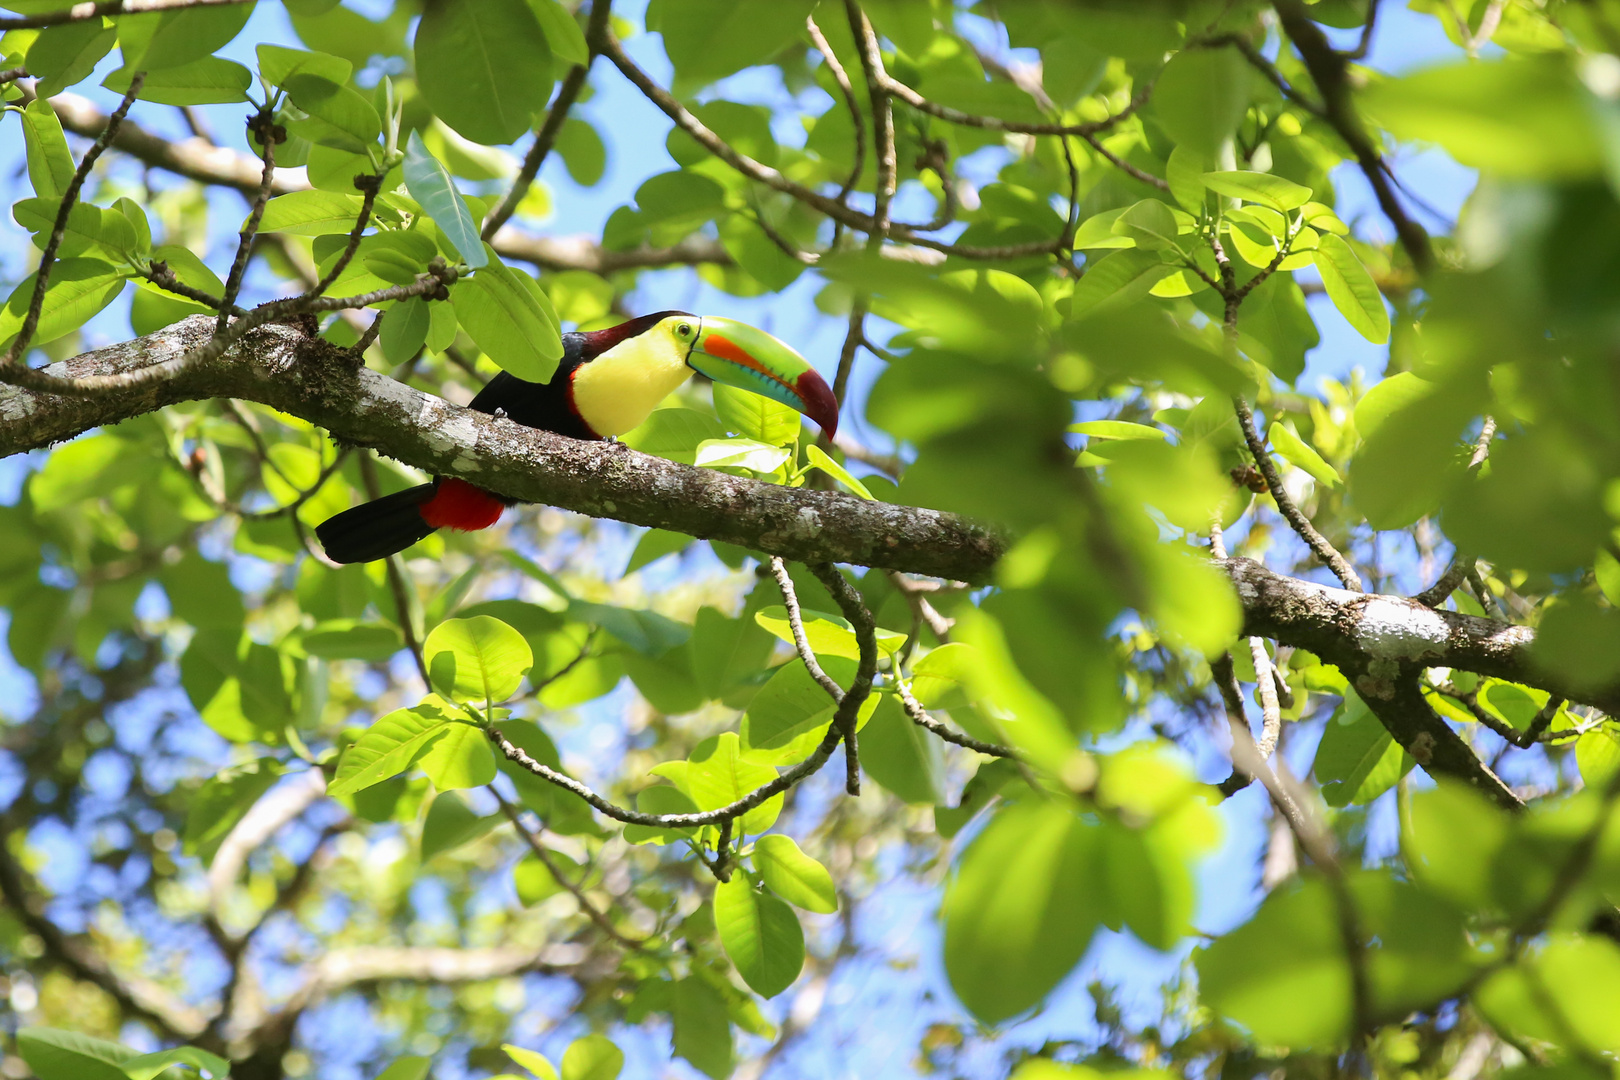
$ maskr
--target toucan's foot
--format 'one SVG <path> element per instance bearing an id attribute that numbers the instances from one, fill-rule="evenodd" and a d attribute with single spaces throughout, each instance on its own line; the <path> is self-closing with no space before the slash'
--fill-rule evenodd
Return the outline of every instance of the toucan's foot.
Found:
<path id="1" fill-rule="evenodd" d="M 497 407 L 491 415 L 496 418 L 501 419 L 508 418 L 508 415 L 504 409 L 505 408 Z"/>

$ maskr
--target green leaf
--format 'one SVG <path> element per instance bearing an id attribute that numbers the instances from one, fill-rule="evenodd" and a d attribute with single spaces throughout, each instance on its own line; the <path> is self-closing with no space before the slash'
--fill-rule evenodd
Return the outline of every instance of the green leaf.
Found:
<path id="1" fill-rule="evenodd" d="M 1319 482 L 1330 487 L 1341 487 L 1343 482 L 1338 472 L 1310 446 L 1306 443 L 1289 427 L 1275 420 L 1269 429 L 1268 438 L 1274 450 L 1296 467 L 1310 475 Z"/>
<path id="2" fill-rule="evenodd" d="M 985 1023 L 999 1023 L 1036 1005 L 1078 962 L 1102 919 L 1093 881 L 1097 873 L 1097 832 L 1061 802 L 1016 803 L 1002 808 L 964 853 L 943 899 L 945 968 L 953 989 L 966 1007 Z"/>
<path id="3" fill-rule="evenodd" d="M 424 752 L 430 743 L 441 736 L 452 721 L 443 703 L 431 697 L 413 708 L 396 710 L 375 721 L 342 756 L 328 794 L 336 796 L 356 792 L 403 772 Z"/>
<path id="4" fill-rule="evenodd" d="M 17 1051 L 40 1080 L 129 1080 L 122 1068 L 123 1064 L 138 1056 L 136 1051 L 118 1044 L 73 1032 L 40 1027 L 23 1027 L 15 1033 Z"/>
<path id="5" fill-rule="evenodd" d="M 76 257 L 96 249 L 95 253 L 100 254 L 103 210 L 90 204 L 76 201 L 70 209 L 58 254 L 62 258 Z M 54 228 L 61 201 L 57 198 L 35 197 L 20 200 L 13 204 L 12 215 L 17 224 L 32 232 L 35 246 L 43 250 Z"/>
<path id="6" fill-rule="evenodd" d="M 565 63 L 572 65 L 589 65 L 590 53 L 583 33 L 573 15 L 557 0 L 529 0 L 529 5 L 537 19 L 552 54 Z"/>
<path id="7" fill-rule="evenodd" d="M 444 233 L 466 264 L 475 270 L 484 268 L 490 260 L 468 208 L 445 167 L 428 152 L 418 132 L 413 131 L 408 141 L 403 167 L 404 182 L 411 197 Z"/>
<path id="8" fill-rule="evenodd" d="M 1165 263 L 1154 253 L 1132 249 L 1111 253 L 1092 264 L 1089 259 L 1087 270 L 1076 287 L 1070 301 L 1070 314 L 1072 319 L 1082 319 L 1100 312 L 1116 309 L 1141 299 L 1161 280 L 1177 272 L 1178 267 Z"/>
<path id="9" fill-rule="evenodd" d="M 1505 812 L 1462 782 L 1441 776 L 1434 789 L 1415 793 L 1402 828 L 1402 852 L 1413 878 L 1426 890 L 1469 909 L 1495 907 L 1495 869 L 1501 851 L 1509 841 L 1512 824 Z"/>
<path id="10" fill-rule="evenodd" d="M 1177 247 L 1179 230 L 1179 225 L 1171 208 L 1159 200 L 1150 199 L 1140 201 L 1124 210 L 1116 219 L 1112 227 L 1112 232 L 1131 238 L 1137 248 L 1149 251 L 1171 250 Z"/>
<path id="11" fill-rule="evenodd" d="M 255 4 L 200 6 L 156 14 L 120 16 L 118 24 L 125 71 L 144 70 L 154 73 L 190 64 L 208 57 L 234 39 L 244 26 L 254 10 Z"/>
<path id="12" fill-rule="evenodd" d="M 665 49 L 676 70 L 677 79 L 697 87 L 750 66 L 767 62 L 799 35 L 816 0 L 662 0 L 651 5 L 646 16 L 647 29 L 661 31 Z"/>
<path id="13" fill-rule="evenodd" d="M 205 865 L 210 865 L 219 847 L 229 833 L 248 811 L 283 775 L 283 767 L 276 759 L 266 758 L 248 764 L 230 767 L 209 778 L 191 799 L 182 836 L 183 852 L 198 857 Z"/>
<path id="14" fill-rule="evenodd" d="M 656 409 L 641 426 L 623 435 L 619 441 L 635 450 L 686 464 L 693 464 L 698 446 L 711 439 L 723 439 L 726 433 L 714 419 L 696 411 L 682 408 Z"/>
<path id="15" fill-rule="evenodd" d="M 377 1080 L 428 1080 L 432 1059 L 427 1057 L 409 1056 L 395 1059 L 377 1078 Z"/>
<path id="16" fill-rule="evenodd" d="M 509 269 L 491 253 L 485 266 L 470 278 L 462 279 L 451 290 L 451 301 L 460 325 L 494 363 L 513 375 L 528 382 L 543 383 L 549 381 L 563 352 L 556 319 L 543 293 L 527 274 Z"/>
<path id="17" fill-rule="evenodd" d="M 252 84 L 252 73 L 242 64 L 217 57 L 206 56 L 186 64 L 149 72 L 143 83 L 139 98 L 144 101 L 175 106 L 187 106 L 243 102 L 248 100 L 248 89 Z M 112 73 L 103 80 L 102 87 L 119 94 L 127 92 L 132 78 L 127 68 Z"/>
<path id="18" fill-rule="evenodd" d="M 1203 173 L 1202 179 L 1207 188 L 1219 194 L 1261 204 L 1284 213 L 1302 206 L 1311 199 L 1311 189 L 1273 174 L 1248 171 L 1219 171 Z"/>
<path id="19" fill-rule="evenodd" d="M 1250 69 L 1244 57 L 1234 47 L 1185 49 L 1175 54 L 1165 66 L 1154 87 L 1152 107 L 1164 129 L 1178 145 L 1184 145 L 1200 153 L 1215 154 L 1233 134 L 1247 109 L 1249 98 Z"/>
<path id="20" fill-rule="evenodd" d="M 1334 892 L 1318 877 L 1294 879 L 1271 893 L 1250 922 L 1218 939 L 1196 958 L 1201 996 L 1215 1011 L 1244 1025 L 1259 1042 L 1295 1047 L 1331 1047 L 1347 1035 L 1351 1020 L 1351 980 Z M 1345 876 L 1363 936 L 1379 944 L 1365 954 L 1374 1015 L 1400 1013 L 1454 993 L 1473 973 L 1460 910 L 1381 870 L 1354 871 Z"/>
<path id="21" fill-rule="evenodd" d="M 534 12 L 524 0 L 428 0 L 415 36 L 416 73 L 421 92 L 435 114 L 464 138 L 483 144 L 510 143 L 530 129 L 533 115 L 544 109 L 553 84 L 551 49 Z"/>
<path id="22" fill-rule="evenodd" d="M 414 761 L 441 792 L 482 786 L 495 778 L 497 770 L 495 757 L 488 738 L 481 727 L 464 721 L 453 720 L 444 727 L 440 736 L 430 741 Z"/>
<path id="23" fill-rule="evenodd" d="M 259 227 L 261 232 L 285 232 L 290 234 L 311 236 L 348 233 L 353 230 L 362 204 L 360 197 L 321 190 L 307 190 L 287 193 L 273 198 L 266 203 Z"/>
<path id="24" fill-rule="evenodd" d="M 660 657 L 684 644 L 690 636 L 690 627 L 652 611 L 574 600 L 569 603 L 567 614 L 570 618 L 605 629 L 621 642 L 636 652 L 649 657 Z"/>
<path id="25" fill-rule="evenodd" d="M 577 117 L 570 117 L 563 125 L 557 136 L 555 149 L 562 157 L 570 177 L 581 186 L 593 186 L 603 177 L 606 164 L 606 149 L 599 134 L 589 122 Z M 555 0 L 533 0 L 534 3 L 555 3 Z"/>
<path id="26" fill-rule="evenodd" d="M 859 645 L 854 632 L 848 621 L 839 616 L 801 609 L 801 621 L 808 644 L 817 657 L 835 656 L 855 660 L 859 658 Z M 757 624 L 791 646 L 794 640 L 786 609 L 783 605 L 774 605 L 757 611 L 754 617 Z M 880 652 L 892 654 L 904 644 L 905 634 L 879 628 L 875 632 L 876 643 Z"/>
<path id="27" fill-rule="evenodd" d="M 1375 344 L 1387 344 L 1390 334 L 1390 321 L 1383 299 L 1373 278 L 1346 241 L 1334 234 L 1324 234 L 1314 254 L 1314 262 L 1322 278 L 1325 289 L 1335 306 L 1350 324 L 1369 341 Z"/>
<path id="28" fill-rule="evenodd" d="M 639 539 L 624 572 L 626 576 L 668 555 L 682 553 L 694 542 L 692 537 L 685 534 L 659 529 L 650 529 Z"/>
<path id="29" fill-rule="evenodd" d="M 723 808 L 777 778 L 777 770 L 769 766 L 754 764 L 743 759 L 738 735 L 733 732 L 724 732 L 701 742 L 688 757 L 684 789 L 701 811 Z M 740 831 L 753 834 L 762 833 L 771 827 L 781 810 L 783 798 L 779 793 L 745 814 L 738 821 Z"/>
<path id="30" fill-rule="evenodd" d="M 395 305 L 383 323 L 379 338 L 384 357 L 390 364 L 399 365 L 407 363 L 423 348 L 432 322 L 431 306 L 422 297 L 411 297 Z"/>
<path id="31" fill-rule="evenodd" d="M 785 902 L 756 888 L 746 875 L 736 872 L 730 881 L 717 884 L 714 905 L 715 920 L 722 946 L 743 979 L 755 992 L 767 998 L 776 996 L 793 984 L 802 969 L 805 955 L 803 932 L 797 917 Z"/>
<path id="32" fill-rule="evenodd" d="M 28 173 L 36 195 L 57 200 L 64 195 L 76 172 L 76 166 L 59 120 L 49 103 L 43 98 L 37 98 L 26 106 L 21 115 L 26 151 Z"/>
<path id="33" fill-rule="evenodd" d="M 290 77 L 299 74 L 313 74 L 338 85 L 347 84 L 354 66 L 347 60 L 325 53 L 293 49 L 261 42 L 256 48 L 260 73 L 272 86 L 283 86 Z"/>
<path id="34" fill-rule="evenodd" d="M 712 389 L 714 407 L 721 422 L 727 430 L 748 439 L 774 446 L 791 446 L 797 441 L 801 428 L 800 415 L 789 407 L 758 394 L 716 382 Z"/>
<path id="35" fill-rule="evenodd" d="M 381 132 L 381 119 L 371 102 L 354 90 L 307 70 L 288 75 L 283 86 L 294 105 L 308 115 L 308 119 L 288 123 L 289 129 L 317 144 L 355 153 L 364 153 L 376 144 Z"/>
<path id="36" fill-rule="evenodd" d="M 117 268 L 103 261 L 89 258 L 60 259 L 52 266 L 38 323 L 30 347 L 44 345 L 78 329 L 114 300 L 124 288 L 125 279 Z M 20 331 L 30 305 L 37 275 L 31 273 L 13 291 L 5 308 L 0 311 L 0 350 L 8 346 Z"/>
<path id="37" fill-rule="evenodd" d="M 126 1059 L 122 1064 L 124 1074 L 131 1080 L 153 1080 L 175 1066 L 188 1066 L 214 1080 L 228 1080 L 231 1065 L 227 1060 L 209 1052 L 190 1046 L 176 1048 Z"/>
<path id="38" fill-rule="evenodd" d="M 734 1069 L 734 1048 L 730 1022 L 725 1000 L 708 980 L 698 974 L 674 982 L 672 995 L 673 1047 L 675 1055 L 684 1059 L 713 1080 L 728 1080 Z"/>
<path id="39" fill-rule="evenodd" d="M 1099 420 L 1075 423 L 1069 426 L 1069 431 L 1094 438 L 1124 440 L 1153 440 L 1164 441 L 1169 437 L 1162 429 L 1144 424 L 1111 420 Z"/>
<path id="40" fill-rule="evenodd" d="M 781 834 L 762 836 L 755 844 L 754 864 L 765 883 L 778 897 L 802 909 L 828 915 L 837 910 L 837 893 L 830 874 L 823 865 L 803 852 L 792 838 Z"/>
<path id="41" fill-rule="evenodd" d="M 433 800 L 424 822 L 421 840 L 421 862 L 426 863 L 436 855 L 452 849 L 482 836 L 506 819 L 498 814 L 481 817 L 470 808 L 463 799 L 452 792 L 442 791 Z"/>
<path id="42" fill-rule="evenodd" d="M 1401 78 L 1376 80 L 1357 94 L 1358 102 L 1377 123 L 1402 139 L 1438 144 L 1461 164 L 1512 179 L 1569 179 L 1596 174 L 1604 164 L 1603 138 L 1595 121 L 1600 110 L 1564 56 L 1552 54 L 1482 62 L 1473 59 L 1418 71 Z"/>
<path id="43" fill-rule="evenodd" d="M 1339 807 L 1370 802 L 1391 788 L 1415 763 L 1353 691 L 1347 690 L 1343 706 L 1327 724 L 1318 747 L 1314 768 L 1318 782 L 1323 785 L 1323 798 L 1330 806 Z"/>
<path id="44" fill-rule="evenodd" d="M 791 459 L 793 453 L 786 448 L 745 438 L 728 438 L 715 440 L 707 440 L 699 444 L 694 455 L 694 464 L 701 467 L 738 468 L 758 473 L 773 473 Z"/>
<path id="45" fill-rule="evenodd" d="M 636 799 L 636 808 L 642 812 L 664 815 L 694 813 L 699 812 L 699 807 L 679 788 L 666 785 L 654 785 L 639 792 Z M 675 843 L 692 838 L 694 831 L 690 828 L 669 828 L 631 824 L 625 827 L 623 834 L 626 841 L 632 844 L 656 843 L 661 845 Z"/>
<path id="46" fill-rule="evenodd" d="M 944 763 L 941 740 L 911 721 L 897 697 L 885 694 L 881 698 L 870 722 L 862 729 L 860 739 L 860 759 L 863 767 L 873 779 L 908 804 L 936 804 L 944 801 Z"/>
<path id="47" fill-rule="evenodd" d="M 706 606 L 698 611 L 688 645 L 694 679 L 703 693 L 710 699 L 724 698 L 740 686 L 756 677 L 767 665 L 775 644 L 773 637 L 749 617 L 729 618 L 715 608 Z"/>
<path id="48" fill-rule="evenodd" d="M 1130 235 L 1115 231 L 1114 226 L 1128 207 L 1118 207 L 1092 216 L 1081 223 L 1074 238 L 1073 245 L 1076 250 L 1086 250 L 1132 248 L 1136 246 L 1136 242 Z"/>
<path id="49" fill-rule="evenodd" d="M 806 445 L 806 458 L 809 466 L 816 468 L 837 480 L 863 499 L 872 500 L 874 496 L 863 483 L 830 457 L 815 442 Z"/>
<path id="50" fill-rule="evenodd" d="M 492 705 L 507 700 L 515 693 L 535 661 L 527 640 L 512 627 L 491 616 L 481 615 L 468 619 L 450 619 L 435 627 L 428 635 L 423 645 L 423 654 L 435 689 L 448 698 L 458 701 L 482 701 Z"/>
<path id="51" fill-rule="evenodd" d="M 299 642 L 307 654 L 327 659 L 356 659 L 374 662 L 386 660 L 403 647 L 400 631 L 392 625 L 355 619 L 339 619 L 321 623 L 300 635 Z"/>
<path id="52" fill-rule="evenodd" d="M 538 1080 L 558 1080 L 556 1070 L 545 1056 L 537 1052 L 511 1044 L 502 1044 L 502 1049 L 519 1065 L 528 1071 Z"/>
<path id="53" fill-rule="evenodd" d="M 575 1040 L 564 1053 L 561 1063 L 561 1080 L 616 1080 L 624 1065 L 624 1053 L 604 1035 L 590 1034 Z"/>
<path id="54" fill-rule="evenodd" d="M 1487 1020 L 1501 1030 L 1548 1045 L 1580 1047 L 1590 1054 L 1608 1056 L 1620 1049 L 1620 1028 L 1615 1019 L 1620 1012 L 1620 946 L 1600 935 L 1562 931 L 1546 935 L 1542 943 L 1518 964 L 1499 968 L 1479 989 L 1475 1001 Z"/>
<path id="55" fill-rule="evenodd" d="M 117 39 L 117 30 L 98 18 L 46 28 L 28 49 L 26 63 L 29 73 L 39 80 L 34 91 L 40 100 L 53 96 L 88 77 L 98 62 L 111 50 Z"/>

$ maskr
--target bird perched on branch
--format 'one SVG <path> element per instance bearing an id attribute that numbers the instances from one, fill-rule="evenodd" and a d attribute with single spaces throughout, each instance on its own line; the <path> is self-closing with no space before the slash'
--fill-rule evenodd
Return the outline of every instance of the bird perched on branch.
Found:
<path id="1" fill-rule="evenodd" d="M 563 356 L 549 383 L 531 383 L 501 371 L 481 390 L 468 407 L 490 414 L 499 414 L 524 425 L 579 439 L 597 440 L 621 435 L 640 425 L 659 403 L 695 372 L 782 403 L 813 419 L 830 437 L 836 430 L 839 405 L 829 385 L 794 349 L 763 331 L 727 318 L 663 311 L 600 330 L 562 334 Z M 338 514 L 319 525 L 315 532 L 328 557 L 339 563 L 366 562 L 391 556 L 441 528 L 475 531 L 495 525 L 505 507 L 518 502 L 455 478 L 443 478 L 379 498 Z"/>

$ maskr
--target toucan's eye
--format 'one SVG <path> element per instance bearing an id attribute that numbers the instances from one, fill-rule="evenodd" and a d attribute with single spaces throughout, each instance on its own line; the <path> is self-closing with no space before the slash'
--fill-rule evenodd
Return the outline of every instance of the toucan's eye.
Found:
<path id="1" fill-rule="evenodd" d="M 686 337 L 691 335 L 692 331 L 690 324 L 682 323 L 677 328 L 677 334 L 682 337 Z"/>

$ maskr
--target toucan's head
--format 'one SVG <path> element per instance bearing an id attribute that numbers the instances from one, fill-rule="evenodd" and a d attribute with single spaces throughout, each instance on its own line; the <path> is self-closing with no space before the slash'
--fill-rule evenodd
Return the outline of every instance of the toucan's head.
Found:
<path id="1" fill-rule="evenodd" d="M 839 405 L 828 383 L 790 346 L 754 327 L 728 318 L 664 311 L 603 330 L 584 333 L 584 361 L 571 373 L 572 402 L 581 419 L 600 436 L 620 435 L 641 424 L 660 401 L 696 371 L 722 383 L 757 393 L 786 405 L 814 420 L 830 438 L 836 431 Z"/>

